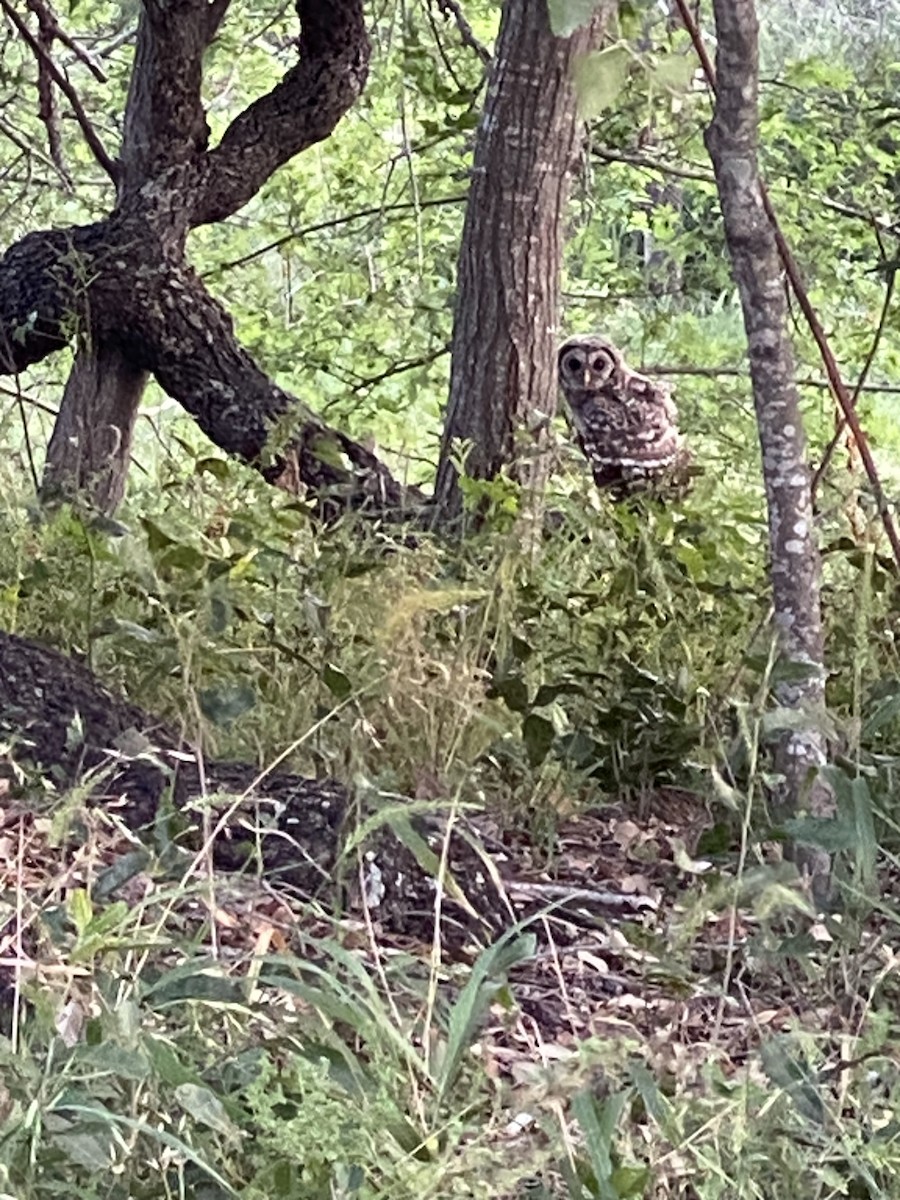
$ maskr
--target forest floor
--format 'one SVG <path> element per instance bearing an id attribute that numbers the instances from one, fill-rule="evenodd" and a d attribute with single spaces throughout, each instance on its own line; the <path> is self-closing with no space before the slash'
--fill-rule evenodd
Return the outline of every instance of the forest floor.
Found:
<path id="1" fill-rule="evenodd" d="M 113 1014 L 115 987 L 140 999 L 144 1028 L 180 1044 L 193 1021 L 170 1005 L 176 1000 L 204 1011 L 224 1044 L 279 1042 L 286 1027 L 305 1044 L 339 1046 L 358 1068 L 378 1079 L 387 1047 L 407 1037 L 423 1075 L 398 1102 L 413 1125 L 429 1125 L 418 1090 L 427 1084 L 441 1099 L 481 1113 L 458 1141 L 421 1129 L 432 1171 L 425 1194 L 512 1196 L 775 1196 L 782 1192 L 744 1190 L 721 1143 L 748 1141 L 754 1105 L 778 1118 L 760 1128 L 796 1147 L 797 1123 L 830 1145 L 829 1123 L 848 1097 L 861 1043 L 873 1057 L 868 1005 L 891 968 L 879 936 L 861 933 L 852 958 L 837 952 L 841 925 L 809 918 L 789 865 L 755 883 L 749 867 L 739 879 L 694 851 L 710 820 L 706 804 L 688 791 L 664 788 L 640 800 L 617 803 L 560 822 L 546 848 L 477 817 L 471 824 L 486 849 L 508 860 L 504 888 L 512 928 L 524 904 L 532 915 L 490 949 L 458 948 L 385 933 L 375 912 L 342 920 L 262 880 L 214 872 L 201 855 L 182 879 L 160 877 L 132 837 L 99 811 L 80 810 L 77 798 L 64 813 L 40 818 L 11 799 L 0 809 L 0 893 L 17 896 L 17 912 L 7 914 L 0 955 L 6 981 L 4 1025 L 18 1047 L 41 1044 L 32 1027 L 42 1019 L 69 1054 L 123 1036 Z M 204 1050 L 179 1050 L 185 1077 L 222 1096 L 204 1118 L 214 1134 L 233 1129 L 228 1100 Z M 497 1167 L 496 1183 L 466 1191 L 457 1177 L 474 1131 Z M 710 1157 L 725 1180 L 719 1190 L 696 1187 L 698 1164 Z M 15 1107 L 15 1088 L 0 1086 L 0 1116 Z M 222 1013 L 229 1005 L 244 1018 L 240 1036 Z M 168 1007 L 153 1009 L 160 986 Z M 192 1141 L 182 1117 L 178 1136 Z"/>

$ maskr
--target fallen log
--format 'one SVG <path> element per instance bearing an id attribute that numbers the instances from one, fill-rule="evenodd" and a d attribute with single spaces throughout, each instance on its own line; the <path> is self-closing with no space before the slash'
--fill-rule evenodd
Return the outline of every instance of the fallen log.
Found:
<path id="1" fill-rule="evenodd" d="M 262 772 L 251 763 L 202 759 L 174 728 L 108 689 L 84 666 L 49 647 L 0 631 L 0 736 L 8 748 L 0 772 L 11 785 L 26 793 L 36 770 L 60 792 L 78 783 L 90 803 L 114 810 L 128 828 L 145 837 L 166 810 L 187 819 L 196 802 L 211 807 L 211 826 L 217 827 L 211 848 L 215 867 L 227 871 L 254 869 L 306 899 L 316 899 L 336 909 L 358 909 L 365 903 L 374 921 L 391 930 L 431 940 L 434 930 L 437 864 L 445 834 L 440 820 L 420 819 L 405 825 L 406 838 L 381 823 L 353 856 L 345 859 L 343 849 L 359 818 L 350 793 L 337 779 L 313 779 L 278 770 Z M 485 869 L 483 857 L 466 838 L 452 835 L 447 863 L 453 882 L 441 904 L 442 935 L 452 942 L 489 940 L 512 916 Z M 199 823 L 184 823 L 178 841 L 194 851 L 203 844 Z"/>

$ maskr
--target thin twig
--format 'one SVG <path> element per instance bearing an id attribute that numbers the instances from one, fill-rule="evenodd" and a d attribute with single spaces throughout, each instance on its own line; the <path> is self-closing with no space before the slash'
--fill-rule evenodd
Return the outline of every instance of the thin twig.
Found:
<path id="1" fill-rule="evenodd" d="M 16 29 L 23 41 L 29 46 L 39 63 L 44 63 L 49 74 L 68 100 L 76 119 L 89 146 L 96 160 L 114 182 L 117 177 L 117 167 L 115 161 L 109 156 L 85 111 L 75 90 L 50 56 L 46 52 L 8 0 L 0 0 L 0 7 Z"/>
<path id="2" fill-rule="evenodd" d="M 749 372 L 740 368 L 728 367 L 705 367 L 697 365 L 674 366 L 670 365 L 652 365 L 642 364 L 640 368 L 642 372 L 650 375 L 695 377 L 711 379 L 722 378 L 749 378 Z M 896 385 L 869 383 L 863 383 L 857 387 L 859 392 L 900 395 L 900 386 Z M 821 390 L 831 390 L 832 385 L 827 379 L 804 377 L 796 379 L 797 386 Z"/>
<path id="3" fill-rule="evenodd" d="M 63 43 L 91 72 L 99 83 L 108 83 L 108 77 L 99 65 L 93 60 L 92 56 L 77 43 L 61 26 L 55 12 L 41 0 L 27 0 L 28 8 L 37 15 L 40 21 L 52 30 L 53 37 Z"/>
<path id="4" fill-rule="evenodd" d="M 47 63 L 51 60 L 54 37 L 54 22 L 46 9 L 34 0 L 29 0 L 29 7 L 36 14 L 38 21 L 38 33 L 36 41 L 42 52 L 37 61 L 38 71 L 37 83 L 39 102 L 39 117 L 47 130 L 48 145 L 51 157 L 68 190 L 72 190 L 73 182 L 65 163 L 55 101 L 52 77 L 49 72 Z"/>
<path id="5" fill-rule="evenodd" d="M 30 474 L 36 495 L 40 492 L 40 482 L 36 467 L 28 422 L 23 401 L 24 397 L 19 384 L 18 375 L 15 379 L 16 389 L 16 402 L 22 428 L 24 445 Z"/>
<path id="6" fill-rule="evenodd" d="M 0 118 L 0 132 L 27 157 L 25 158 L 30 161 L 33 156 L 54 171 L 58 170 L 57 166 L 50 157 L 45 154 L 40 148 L 27 141 L 24 134 L 17 133 L 4 119 Z M 10 182 L 25 182 L 29 184 L 36 182 L 32 177 L 24 181 L 10 180 Z"/>
<path id="7" fill-rule="evenodd" d="M 651 170 L 678 178 L 702 182 L 714 183 L 713 171 L 705 171 L 701 168 L 694 169 L 678 166 L 644 155 L 623 151 L 614 151 L 598 146 L 591 146 L 591 152 L 593 156 L 607 162 L 616 162 Z"/>
<path id="8" fill-rule="evenodd" d="M 895 290 L 896 270 L 890 269 L 888 275 L 878 324 L 852 397 L 852 404 L 855 409 L 881 342 L 886 326 L 887 319 Z M 811 487 L 813 498 L 817 490 L 847 427 L 846 416 L 840 416 L 833 437 L 826 448 L 821 461 L 813 476 Z"/>
<path id="9" fill-rule="evenodd" d="M 26 403 L 35 408 L 55 418 L 58 416 L 58 409 L 22 392 L 19 388 L 14 389 L 6 386 L 0 385 L 0 395 L 6 395 L 16 400 L 19 404 Z"/>
<path id="10" fill-rule="evenodd" d="M 311 234 L 338 227 L 356 220 L 398 212 L 411 212 L 417 215 L 420 210 L 436 207 L 464 203 L 467 199 L 466 195 L 453 196 L 422 201 L 418 204 L 411 202 L 405 202 L 389 205 L 381 205 L 361 210 L 335 218 L 316 223 L 291 232 L 239 258 L 221 264 L 203 275 L 204 280 L 224 272 L 243 266 L 295 240 Z"/>
<path id="11" fill-rule="evenodd" d="M 797 263 L 781 229 L 765 184 L 760 180 L 760 190 L 762 202 L 773 231 L 779 255 L 791 287 L 821 356 L 833 395 L 838 404 L 855 441 L 878 508 L 879 514 L 896 563 L 900 569 L 900 539 L 866 435 L 862 428 L 826 335 L 802 281 Z M 711 91 L 715 94 L 716 88 L 715 72 L 700 31 L 688 6 L 687 0 L 674 0 L 700 60 Z"/>
<path id="12" fill-rule="evenodd" d="M 460 34 L 461 41 L 479 57 L 485 67 L 489 68 L 493 62 L 491 53 L 476 37 L 457 0 L 436 0 L 437 6 L 444 17 L 452 17 Z"/>
<path id="13" fill-rule="evenodd" d="M 626 151 L 614 151 L 604 147 L 592 146 L 591 151 L 594 157 L 610 163 L 620 163 L 655 172 L 659 174 L 699 182 L 714 183 L 714 174 L 699 167 L 686 167 L 639 153 Z M 849 218 L 866 222 L 879 231 L 890 234 L 897 232 L 900 222 L 875 217 L 869 212 L 818 193 L 810 193 L 809 198 L 827 208 Z"/>
<path id="14" fill-rule="evenodd" d="M 429 365 L 450 352 L 451 347 L 448 343 L 415 359 L 405 360 L 395 363 L 385 370 L 373 376 L 364 377 L 352 387 L 353 392 L 358 392 L 375 386 L 393 377 L 421 367 Z"/>

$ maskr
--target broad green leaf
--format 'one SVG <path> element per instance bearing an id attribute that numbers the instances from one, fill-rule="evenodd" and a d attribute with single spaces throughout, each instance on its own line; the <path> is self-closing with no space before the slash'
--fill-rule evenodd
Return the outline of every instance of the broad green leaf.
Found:
<path id="1" fill-rule="evenodd" d="M 238 1132 L 236 1127 L 228 1115 L 222 1102 L 209 1088 L 191 1083 L 184 1083 L 175 1088 L 175 1095 L 185 1112 L 213 1130 L 233 1138 Z"/>
<path id="2" fill-rule="evenodd" d="M 527 709 L 529 701 L 529 692 L 526 684 L 520 676 L 508 676 L 492 679 L 488 694 L 501 698 L 511 712 L 523 712 Z"/>
<path id="3" fill-rule="evenodd" d="M 776 1036 L 764 1041 L 760 1048 L 760 1060 L 766 1074 L 772 1082 L 784 1090 L 790 1097 L 797 1111 L 807 1120 L 816 1126 L 824 1126 L 828 1115 L 820 1084 L 801 1046 L 790 1034 Z"/>
<path id="4" fill-rule="evenodd" d="M 507 984 L 506 976 L 511 968 L 533 956 L 536 948 L 536 936 L 512 930 L 495 943 L 483 951 L 473 966 L 469 979 L 457 998 L 450 1015 L 446 1052 L 442 1060 L 439 1095 L 444 1096 L 456 1080 L 464 1058 L 472 1043 L 487 1011 L 497 995 Z"/>
<path id="5" fill-rule="evenodd" d="M 530 713 L 524 720 L 522 726 L 522 734 L 531 767 L 539 767 L 546 758 L 553 744 L 555 737 L 554 725 L 546 718 L 536 713 Z"/>
<path id="6" fill-rule="evenodd" d="M 353 686 L 348 676 L 341 670 L 329 662 L 322 670 L 322 680 L 330 692 L 339 700 L 344 700 L 352 694 Z"/>
<path id="7" fill-rule="evenodd" d="M 108 1172 L 114 1161 L 114 1143 L 108 1131 L 95 1133 L 82 1132 L 58 1133 L 50 1135 L 50 1145 L 65 1155 L 70 1162 L 93 1172 Z"/>
<path id="8" fill-rule="evenodd" d="M 598 0 L 547 0 L 551 30 L 556 37 L 567 37 L 589 22 L 599 7 Z"/>
<path id="9" fill-rule="evenodd" d="M 579 111 L 584 119 L 596 118 L 614 103 L 624 88 L 632 60 L 630 52 L 623 46 L 615 45 L 598 52 L 583 56 L 575 66 L 575 82 Z"/>
<path id="10" fill-rule="evenodd" d="M 614 1094 L 601 1103 L 588 1087 L 575 1094 L 572 1103 L 572 1113 L 581 1129 L 596 1181 L 598 1200 L 618 1200 L 619 1195 L 612 1181 L 613 1168 L 612 1151 L 613 1141 L 619 1121 L 632 1092 L 631 1087 Z"/>

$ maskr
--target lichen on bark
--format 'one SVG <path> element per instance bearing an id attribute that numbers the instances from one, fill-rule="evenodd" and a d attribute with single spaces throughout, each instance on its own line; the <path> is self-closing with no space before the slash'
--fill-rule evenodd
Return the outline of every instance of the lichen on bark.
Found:
<path id="1" fill-rule="evenodd" d="M 780 658 L 788 667 L 775 689 L 777 704 L 793 713 L 779 737 L 776 760 L 784 782 L 784 799 L 795 812 L 802 804 L 818 817 L 832 813 L 832 796 L 818 773 L 826 761 L 825 673 L 820 591 L 821 564 L 815 531 L 805 433 L 787 324 L 787 310 L 776 235 L 764 203 L 758 156 L 758 24 L 754 0 L 713 0 L 717 36 L 715 112 L 705 138 L 714 169 L 734 278 L 739 292 L 745 326 L 767 504 L 772 595 Z M 830 865 L 826 853 L 804 848 L 798 856 L 811 877 L 814 895 L 825 895 Z"/>

